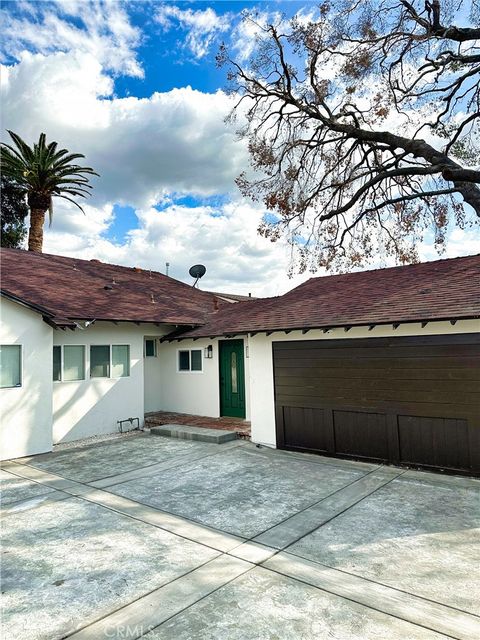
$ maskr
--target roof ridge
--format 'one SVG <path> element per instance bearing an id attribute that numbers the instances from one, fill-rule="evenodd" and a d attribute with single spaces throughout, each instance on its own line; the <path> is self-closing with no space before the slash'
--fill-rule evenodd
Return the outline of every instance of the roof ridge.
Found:
<path id="1" fill-rule="evenodd" d="M 329 274 L 339 276 L 356 274 L 361 273 L 370 273 L 378 271 L 384 271 L 405 269 L 423 267 L 434 264 L 460 260 L 465 260 L 471 258 L 480 257 L 480 253 L 444 258 L 440 258 L 433 260 L 421 261 L 413 263 L 386 267 L 377 267 L 373 269 L 362 269 L 358 271 L 353 271 L 336 274 Z M 326 277 L 324 276 L 320 276 L 316 277 L 314 276 L 310 279 L 316 279 L 319 277 Z"/>
<path id="2" fill-rule="evenodd" d="M 137 273 L 130 267 L 53 254 L 29 252 L 22 249 L 6 249 L 1 249 L 2 275 L 2 288 L 27 305 L 43 305 L 50 316 L 61 318 L 94 318 L 105 320 L 160 323 L 197 326 L 204 323 L 206 315 L 214 306 L 215 296 L 210 293 L 197 289 L 186 283 L 157 272 L 143 269 Z M 219 299 L 220 308 L 230 303 Z M 112 281 L 120 286 L 109 286 Z"/>
<path id="3" fill-rule="evenodd" d="M 189 289 L 193 289 L 192 286 L 182 281 L 162 273 L 153 269 L 141 267 L 121 265 L 100 260 L 95 258 L 89 259 L 66 256 L 60 254 L 56 254 L 33 252 L 23 249 L 2 247 L 0 251 L 10 251 L 22 253 L 35 258 L 45 258 L 52 259 L 57 263 L 61 263 L 65 261 L 71 262 L 75 264 L 79 262 L 89 266 L 98 265 L 120 269 L 130 272 L 135 271 L 148 277 L 151 274 L 176 283 Z M 195 288 L 195 292 L 200 294 L 214 297 L 216 294 L 200 289 Z M 88 274 L 94 277 L 100 277 L 100 275 L 92 274 Z"/>
<path id="4" fill-rule="evenodd" d="M 209 315 L 204 326 L 184 332 L 182 338 L 264 332 L 269 333 L 276 331 L 319 328 L 363 326 L 373 327 L 378 324 L 393 324 L 394 328 L 403 322 L 427 323 L 431 321 L 450 320 L 454 324 L 457 319 L 480 318 L 480 293 L 477 282 L 480 276 L 480 253 L 410 265 L 359 271 L 333 276 L 311 278 L 282 296 L 238 302 L 232 310 L 223 309 L 217 314 Z"/>
<path id="5" fill-rule="evenodd" d="M 339 273 L 328 273 L 317 276 L 312 276 L 284 294 L 285 295 L 297 291 L 309 283 L 326 278 L 339 278 L 361 274 L 370 274 L 378 272 L 382 272 L 400 270 L 412 268 L 426 267 L 435 264 L 467 259 L 472 258 L 480 257 L 480 253 L 476 253 L 463 256 L 458 256 L 446 258 L 441 258 L 433 260 L 408 264 L 385 267 L 377 267 L 373 269 L 360 269 L 356 271 L 352 271 Z"/>

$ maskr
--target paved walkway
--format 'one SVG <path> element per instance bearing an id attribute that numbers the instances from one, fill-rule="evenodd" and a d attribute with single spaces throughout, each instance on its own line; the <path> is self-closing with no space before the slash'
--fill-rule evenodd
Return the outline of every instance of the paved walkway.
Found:
<path id="1" fill-rule="evenodd" d="M 298 640 L 354 640 L 386 638 L 390 640 L 477 640 L 480 635 L 480 593 L 475 569 L 479 555 L 479 482 L 474 479 L 449 477 L 382 466 L 265 449 L 240 440 L 221 445 L 140 435 L 2 464 L 3 634 L 11 640 L 142 638 L 149 640 Z"/>
<path id="2" fill-rule="evenodd" d="M 250 422 L 242 419 L 226 417 L 215 418 L 171 412 L 158 411 L 145 414 L 145 427 L 167 424 L 177 424 L 219 429 L 226 430 L 237 431 L 240 437 L 250 438 L 251 427 Z"/>

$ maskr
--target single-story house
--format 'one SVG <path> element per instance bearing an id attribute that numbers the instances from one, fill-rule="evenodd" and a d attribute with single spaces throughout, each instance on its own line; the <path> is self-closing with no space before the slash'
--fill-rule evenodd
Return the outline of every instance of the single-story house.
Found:
<path id="1" fill-rule="evenodd" d="M 251 420 L 252 441 L 266 446 L 478 474 L 480 470 L 480 255 L 311 279 L 282 296 L 260 299 L 241 299 L 203 291 L 156 272 L 86 260 L 7 249 L 1 249 L 1 451 L 4 459 L 51 451 L 52 444 L 118 431 L 118 421 L 134 417 L 142 423 L 145 412 L 160 410 L 210 416 L 234 416 Z"/>

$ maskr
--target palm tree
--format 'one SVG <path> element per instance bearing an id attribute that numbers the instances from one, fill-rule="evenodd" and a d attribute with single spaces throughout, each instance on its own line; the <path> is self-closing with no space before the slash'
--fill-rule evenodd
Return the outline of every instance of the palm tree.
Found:
<path id="1" fill-rule="evenodd" d="M 14 146 L 1 142 L 1 166 L 3 175 L 12 178 L 17 184 L 26 193 L 28 205 L 30 209 L 30 225 L 28 241 L 28 250 L 42 253 L 43 239 L 43 230 L 46 212 L 49 211 L 51 225 L 53 210 L 52 196 L 65 199 L 73 203 L 83 212 L 82 207 L 72 198 L 89 196 L 91 187 L 87 175 L 99 175 L 92 169 L 71 163 L 77 159 L 86 157 L 82 154 L 71 154 L 65 149 L 57 150 L 57 142 L 46 143 L 46 135 L 41 132 L 38 142 L 31 147 L 12 131 L 8 130 Z"/>

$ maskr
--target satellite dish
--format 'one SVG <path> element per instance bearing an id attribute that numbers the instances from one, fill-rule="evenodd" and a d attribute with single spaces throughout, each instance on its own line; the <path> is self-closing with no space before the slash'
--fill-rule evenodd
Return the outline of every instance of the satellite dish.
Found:
<path id="1" fill-rule="evenodd" d="M 195 281 L 193 285 L 194 288 L 197 284 L 198 280 L 205 275 L 206 271 L 206 267 L 203 265 L 200 264 L 192 266 L 189 270 L 189 275 L 193 278 L 195 278 Z"/>

